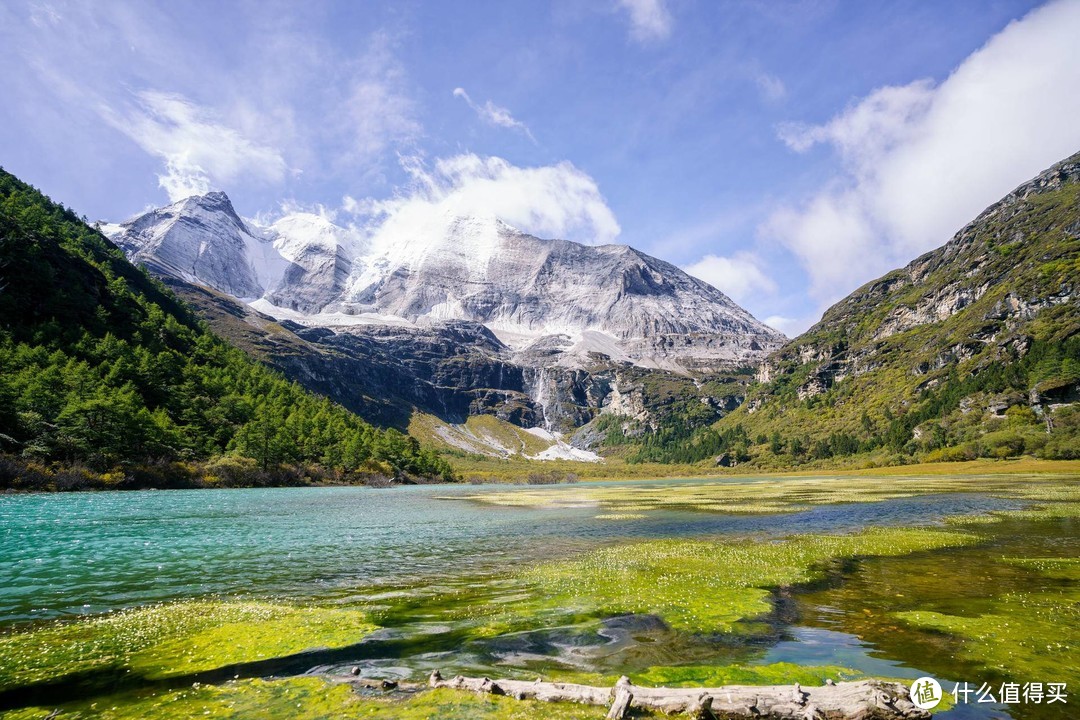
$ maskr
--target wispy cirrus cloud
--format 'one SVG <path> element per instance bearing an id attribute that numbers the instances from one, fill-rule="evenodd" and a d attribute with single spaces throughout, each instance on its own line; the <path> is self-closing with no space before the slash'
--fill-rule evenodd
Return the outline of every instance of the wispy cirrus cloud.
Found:
<path id="1" fill-rule="evenodd" d="M 961 226 L 1017 185 L 1080 148 L 1080 94 L 1071 90 L 1080 86 L 1080 3 L 1065 0 L 1044 5 L 1009 25 L 961 63 L 944 82 L 922 79 L 905 85 L 879 88 L 821 125 L 786 124 L 778 129 L 779 138 L 797 153 L 821 145 L 832 149 L 839 161 L 837 172 L 822 190 L 803 200 L 777 208 L 760 228 L 761 236 L 778 241 L 798 258 L 811 279 L 811 294 L 823 303 L 831 302 L 869 279 L 947 241 Z"/>
<path id="2" fill-rule="evenodd" d="M 417 105 L 410 93 L 407 75 L 394 50 L 392 38 L 384 33 L 376 33 L 371 39 L 370 47 L 364 54 L 349 65 L 340 81 L 342 86 L 341 95 L 336 103 L 342 111 L 336 130 L 347 149 L 347 156 L 354 166 L 371 163 L 392 149 L 406 146 L 420 135 L 423 129 Z"/>
<path id="3" fill-rule="evenodd" d="M 111 134 L 116 130 L 161 164 L 154 172 L 171 199 L 217 187 L 235 191 L 242 185 L 268 198 L 301 176 L 305 184 L 362 178 L 374 185 L 383 183 L 382 170 L 393 165 L 399 152 L 412 152 L 423 130 L 411 80 L 398 56 L 398 35 L 383 25 L 369 30 L 358 43 L 337 47 L 320 40 L 319 13 L 303 13 L 284 4 L 267 14 L 240 5 L 222 9 L 223 17 L 239 26 L 228 64 L 221 63 L 221 49 L 203 34 L 182 33 L 181 26 L 162 22 L 163 11 L 148 5 L 54 0 L 16 1 L 0 9 L 0 25 L 15 26 L 0 33 L 27 70 L 10 81 L 21 93 L 15 111 L 28 118 L 33 107 L 62 108 L 66 118 L 95 133 L 94 148 L 116 143 L 108 155 L 139 166 L 140 173 L 150 167 L 134 148 Z"/>
<path id="4" fill-rule="evenodd" d="M 777 76 L 760 70 L 753 78 L 761 96 L 765 100 L 771 102 L 777 102 L 783 100 L 787 95 L 787 88 L 783 81 Z"/>
<path id="5" fill-rule="evenodd" d="M 514 117 L 508 109 L 494 104 L 491 100 L 487 100 L 481 105 L 474 102 L 468 93 L 462 87 L 458 87 L 453 90 L 453 96 L 463 99 L 468 106 L 473 109 L 481 120 L 490 125 L 517 131 L 523 134 L 536 144 L 536 140 L 528 126 Z"/>
<path id="6" fill-rule="evenodd" d="M 136 102 L 119 112 L 105 106 L 100 107 L 103 117 L 114 127 L 129 137 L 147 152 L 161 159 L 165 164 L 164 172 L 158 175 L 159 184 L 173 201 L 196 194 L 204 194 L 213 188 L 231 183 L 242 177 L 258 181 L 276 183 L 284 178 L 288 166 L 277 149 L 251 141 L 234 128 L 228 126 L 207 109 L 197 105 L 181 95 L 152 91 L 137 93 Z"/>
<path id="7" fill-rule="evenodd" d="M 31 3 L 30 8 L 30 20 L 36 27 L 44 29 L 58 25 L 62 21 L 62 17 L 58 11 L 49 3 L 42 2 L 40 3 Z"/>
<path id="8" fill-rule="evenodd" d="M 673 27 L 673 20 L 665 0 L 617 0 L 617 7 L 626 13 L 630 23 L 631 37 L 638 42 L 647 43 L 665 40 L 671 35 Z"/>

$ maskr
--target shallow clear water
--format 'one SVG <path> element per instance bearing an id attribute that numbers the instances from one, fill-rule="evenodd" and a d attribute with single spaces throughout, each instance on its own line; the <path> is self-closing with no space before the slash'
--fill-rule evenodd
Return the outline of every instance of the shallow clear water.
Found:
<path id="1" fill-rule="evenodd" d="M 14 622 L 101 611 L 156 601 L 219 594 L 312 598 L 347 595 L 350 590 L 482 572 L 519 561 L 565 555 L 622 539 L 842 531 L 875 525 L 921 523 L 945 516 L 1008 506 L 1009 502 L 970 494 L 923 497 L 877 503 L 819 506 L 793 514 L 740 516 L 687 512 L 650 513 L 644 520 L 595 519 L 595 507 L 540 509 L 509 508 L 448 499 L 458 495 L 508 491 L 506 486 L 419 486 L 388 489 L 358 488 L 300 488 L 160 491 L 18 495 L 0 496 L 0 627 Z M 646 483 L 652 486 L 686 481 L 671 480 Z"/>

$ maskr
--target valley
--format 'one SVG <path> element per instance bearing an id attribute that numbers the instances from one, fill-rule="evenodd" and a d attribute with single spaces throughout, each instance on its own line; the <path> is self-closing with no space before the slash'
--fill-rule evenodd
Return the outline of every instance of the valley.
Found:
<path id="1" fill-rule="evenodd" d="M 986 208 L 951 237 L 889 245 L 890 259 L 909 246 L 923 253 L 832 303 L 808 330 L 788 339 L 782 315 L 760 320 L 733 298 L 786 293 L 750 251 L 677 265 L 614 239 L 620 230 L 593 180 L 569 163 L 520 169 L 499 158 L 397 159 L 411 181 L 380 201 L 343 196 L 340 209 L 279 198 L 278 211 L 243 217 L 186 151 L 164 154 L 169 204 L 95 224 L 12 174 L 0 171 L 0 718 L 15 720 L 174 718 L 600 718 L 656 716 L 640 688 L 709 688 L 746 684 L 739 717 L 788 717 L 770 697 L 791 698 L 800 717 L 824 718 L 798 689 L 877 680 L 899 683 L 866 694 L 879 716 L 927 718 L 910 704 L 916 678 L 934 677 L 944 690 L 933 714 L 951 720 L 1065 720 L 1080 689 L 1080 576 L 1080 153 L 1049 165 Z M 634 237 L 672 253 L 725 225 L 716 218 L 681 235 L 644 221 Z M 599 703 L 539 702 L 513 683 L 536 681 L 589 685 Z M 451 96 L 545 150 L 524 124 L 456 88 Z M 777 132 L 793 152 L 853 130 L 785 126 Z M 176 97 L 144 95 L 169 122 L 211 126 Z M 529 182 L 496 199 L 487 173 Z M 793 294 L 818 297 L 819 266 Z M 237 135 L 225 133 L 230 152 L 260 152 Z M 722 268 L 733 295 L 704 279 Z M 544 218 L 552 194 L 572 204 Z M 880 219 L 856 229 L 896 233 Z M 716 717 L 699 697 L 696 718 Z M 622 675 L 640 689 L 634 705 Z"/>

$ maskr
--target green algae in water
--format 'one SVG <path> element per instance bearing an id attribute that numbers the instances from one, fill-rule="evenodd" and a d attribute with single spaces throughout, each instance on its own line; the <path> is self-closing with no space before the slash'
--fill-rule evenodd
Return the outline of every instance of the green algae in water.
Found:
<path id="1" fill-rule="evenodd" d="M 975 535 L 928 529 L 875 529 L 848 536 L 807 535 L 766 542 L 749 540 L 714 542 L 660 540 L 613 547 L 590 552 L 580 559 L 542 564 L 522 576 L 531 589 L 532 600 L 504 608 L 493 629 L 501 630 L 521 624 L 514 616 L 525 612 L 531 619 L 571 614 L 600 617 L 633 613 L 655 615 L 676 630 L 692 633 L 754 632 L 761 629 L 744 623 L 766 615 L 771 609 L 771 588 L 810 582 L 821 576 L 818 566 L 833 559 L 863 556 L 901 555 L 922 550 L 966 545 L 978 541 Z"/>
<path id="2" fill-rule="evenodd" d="M 149 679 L 182 675 L 297 653 L 319 647 L 341 647 L 354 644 L 376 628 L 363 612 L 348 609 L 303 607 L 264 602 L 216 601 L 203 600 L 160 604 L 18 632 L 0 636 L 0 690 L 53 680 L 68 675 L 98 671 L 113 671 Z"/>
<path id="3" fill-rule="evenodd" d="M 1040 557 L 1042 558 L 1002 558 L 1004 562 L 1033 570 L 1046 577 L 1080 583 L 1080 558 Z"/>
<path id="4" fill-rule="evenodd" d="M 1007 593 L 992 600 L 993 612 L 968 616 L 963 616 L 923 611 L 895 612 L 894 617 L 911 626 L 948 633 L 960 639 L 953 652 L 956 658 L 977 663 L 995 671 L 995 675 L 1017 682 L 1038 681 L 1046 682 L 1067 681 L 1076 686 L 1080 678 L 1074 663 L 1080 648 L 1080 606 L 1075 592 L 1071 598 L 1059 593 Z"/>
<path id="5" fill-rule="evenodd" d="M 375 616 L 354 610 L 306 608 L 265 603 L 175 603 L 162 624 L 131 621 L 118 627 L 94 624 L 166 607 L 162 605 L 0 637 L 0 673 L 8 673 L 8 659 L 62 639 L 74 645 L 36 668 L 21 668 L 21 685 L 33 677 L 48 679 L 86 667 L 116 668 L 159 678 L 326 646 L 351 645 L 372 629 L 372 617 L 393 621 L 403 605 L 414 604 L 405 615 L 448 624 L 462 643 L 515 630 L 540 628 L 627 613 L 653 614 L 663 619 L 677 636 L 728 635 L 762 639 L 770 628 L 757 621 L 772 611 L 774 587 L 814 583 L 834 572 L 837 558 L 866 558 L 840 587 L 856 586 L 848 613 L 834 629 L 863 634 L 888 655 L 947 677 L 955 669 L 974 681 L 989 666 L 979 641 L 964 640 L 962 623 L 945 628 L 952 618 L 1011 617 L 1024 612 L 1003 602 L 1004 593 L 1042 594 L 1033 577 L 1058 585 L 1074 581 L 1074 566 L 1037 543 L 990 551 L 975 544 L 1023 532 L 1037 524 L 1028 515 L 1002 518 L 992 525 L 965 527 L 963 532 L 926 529 L 873 530 L 849 536 L 804 535 L 773 541 L 649 541 L 592 551 L 574 560 L 544 563 L 489 584 L 448 577 L 448 589 L 428 588 L 421 600 L 386 598 L 387 610 Z M 97 698 L 93 710 L 87 702 L 65 705 L 63 717 L 268 717 L 592 717 L 603 717 L 604 709 L 542 705 L 442 691 L 398 699 L 358 697 L 349 689 L 310 678 L 271 683 L 245 681 L 181 690 L 142 690 Z M 843 668 L 707 665 L 708 660 L 679 666 L 640 665 L 629 674 L 639 684 L 811 683 L 816 672 L 838 679 Z M 13 637 L 60 633 L 18 646 L 7 645 Z M 893 576 L 886 592 L 879 586 L 883 567 Z M 409 650 L 422 654 L 428 641 L 419 637 Z M 923 612 L 922 624 L 894 613 Z M 265 617 L 254 610 L 264 604 L 275 610 Z M 247 613 L 218 605 L 250 605 Z M 1054 520 L 1069 533 L 1072 519 Z M 518 675 L 524 667 L 507 666 L 507 675 Z M 505 604 L 495 612 L 489 603 L 494 597 Z M 250 643 L 230 654 L 236 639 Z M 963 651 L 944 655 L 963 641 Z M 1076 602 L 1075 595 L 1065 595 L 1061 602 Z M 1049 611 L 1056 601 L 1048 595 Z M 184 655 L 195 644 L 200 650 Z"/>

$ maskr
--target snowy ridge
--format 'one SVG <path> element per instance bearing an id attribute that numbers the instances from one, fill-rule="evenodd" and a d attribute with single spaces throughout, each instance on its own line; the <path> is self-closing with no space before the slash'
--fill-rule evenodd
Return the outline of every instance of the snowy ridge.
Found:
<path id="1" fill-rule="evenodd" d="M 312 213 L 292 213 L 265 227 L 238 217 L 225 193 L 215 192 L 183 200 L 117 225 L 98 225 L 134 260 L 163 273 L 205 285 L 248 302 L 259 311 L 308 326 L 339 327 L 378 325 L 425 327 L 449 321 L 472 321 L 490 328 L 523 365 L 581 365 L 596 353 L 620 362 L 682 370 L 687 359 L 737 363 L 755 360 L 786 340 L 713 287 L 660 260 L 623 245 L 589 246 L 563 240 L 544 240 L 518 231 L 493 216 L 394 216 L 367 237 Z"/>

